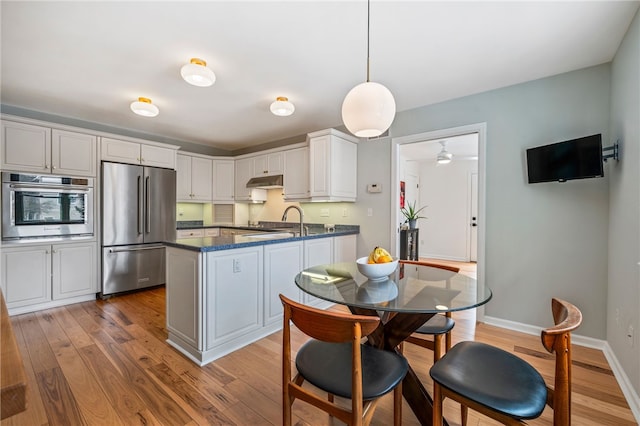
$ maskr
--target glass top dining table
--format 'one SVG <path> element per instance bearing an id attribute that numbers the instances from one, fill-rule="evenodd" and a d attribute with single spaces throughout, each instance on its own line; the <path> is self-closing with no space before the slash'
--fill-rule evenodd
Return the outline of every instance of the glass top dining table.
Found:
<path id="1" fill-rule="evenodd" d="M 359 273 L 355 262 L 347 262 L 314 266 L 300 272 L 295 279 L 296 285 L 306 293 L 327 301 L 351 307 L 401 313 L 436 313 L 471 309 L 487 303 L 492 297 L 491 290 L 486 287 L 478 292 L 476 279 L 451 270 L 416 264 L 399 264 L 397 269 L 386 278 L 376 281 L 370 280 Z"/>
<path id="2" fill-rule="evenodd" d="M 492 296 L 491 290 L 486 286 L 479 288 L 475 279 L 446 268 L 413 263 L 400 263 L 395 271 L 388 276 L 376 281 L 370 280 L 359 272 L 355 262 L 346 262 L 313 266 L 302 271 L 295 276 L 295 283 L 304 292 L 323 300 L 346 306 L 353 314 L 378 316 L 382 319 L 377 330 L 368 337 L 368 344 L 386 350 L 398 352 L 401 343 L 434 315 L 439 313 L 461 311 L 475 308 L 488 302 Z M 432 425 L 432 398 L 410 365 L 409 370 L 403 382 L 402 391 L 404 397 L 422 425 Z"/>

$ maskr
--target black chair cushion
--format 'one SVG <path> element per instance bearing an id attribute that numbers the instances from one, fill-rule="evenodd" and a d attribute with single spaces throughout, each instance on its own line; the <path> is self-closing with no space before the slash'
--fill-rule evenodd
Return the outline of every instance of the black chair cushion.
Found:
<path id="1" fill-rule="evenodd" d="M 416 333 L 423 334 L 436 335 L 443 334 L 447 333 L 452 330 L 455 325 L 455 321 L 452 319 L 444 315 L 436 314 L 415 331 Z"/>
<path id="2" fill-rule="evenodd" d="M 301 347 L 296 357 L 296 367 L 298 371 L 308 382 L 325 391 L 340 397 L 351 398 L 352 388 L 351 382 L 352 374 L 352 343 L 331 343 L 314 340 L 310 340 Z M 391 391 L 404 377 L 408 370 L 408 362 L 402 355 L 361 344 L 361 350 L 363 385 L 363 400 L 369 400 L 377 398 Z"/>
<path id="3" fill-rule="evenodd" d="M 480 342 L 460 342 L 431 367 L 430 374 L 434 381 L 446 388 L 484 406 L 517 419 L 530 419 L 539 417 L 545 407 L 547 395 L 547 389 L 543 378 L 531 365 L 510 353 L 498 348 Z"/>

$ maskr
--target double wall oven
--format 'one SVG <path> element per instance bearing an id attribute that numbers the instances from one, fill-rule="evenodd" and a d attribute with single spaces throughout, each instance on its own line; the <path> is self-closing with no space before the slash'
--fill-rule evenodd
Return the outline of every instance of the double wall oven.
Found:
<path id="1" fill-rule="evenodd" d="M 94 206 L 93 202 L 94 179 L 82 177 L 69 177 L 46 175 L 38 175 L 2 172 L 2 239 L 7 241 L 24 239 L 49 238 L 71 239 L 86 237 L 92 237 L 94 233 L 93 212 Z"/>

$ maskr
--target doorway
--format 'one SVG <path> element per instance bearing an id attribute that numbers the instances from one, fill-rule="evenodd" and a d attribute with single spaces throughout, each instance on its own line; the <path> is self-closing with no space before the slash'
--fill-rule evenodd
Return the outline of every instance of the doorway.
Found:
<path id="1" fill-rule="evenodd" d="M 438 142 L 466 135 L 475 135 L 477 139 L 477 171 L 468 173 L 464 184 L 468 192 L 468 204 L 464 209 L 464 231 L 466 248 L 464 258 L 450 256 L 450 260 L 469 260 L 473 258 L 477 263 L 477 273 L 478 291 L 484 291 L 485 197 L 485 165 L 486 123 L 479 123 L 469 125 L 406 136 L 392 139 L 392 200 L 400 200 L 400 181 L 408 177 L 402 173 L 401 149 L 413 149 L 422 146 L 427 147 L 431 145 L 429 149 L 439 151 L 443 149 L 449 151 L 448 147 Z M 391 208 L 391 234 L 390 241 L 395 242 L 394 253 L 399 254 L 399 236 L 400 226 L 404 220 L 398 204 L 396 208 Z M 410 167 L 413 175 L 417 175 L 418 187 L 426 185 L 425 179 L 429 179 L 427 175 L 419 171 L 419 167 Z M 453 233 L 452 228 L 441 226 L 432 231 L 431 239 L 437 236 L 445 240 L 449 237 L 443 233 L 443 229 Z M 434 181 L 434 185 L 441 185 L 435 192 L 446 193 L 446 189 L 441 189 L 446 175 L 441 175 Z M 429 223 L 429 218 L 418 225 L 425 229 L 425 233 L 420 232 L 419 239 L 427 238 L 426 233 Z M 425 210 L 425 216 L 435 215 L 437 210 L 430 207 Z M 420 250 L 419 257 L 432 257 L 432 253 Z M 417 207 L 422 206 L 419 196 L 421 191 L 417 191 Z M 454 164 L 456 160 L 455 153 L 452 162 L 444 167 Z M 480 319 L 483 314 L 481 309 L 478 313 Z M 441 210 L 437 215 L 442 215 Z M 425 241 L 424 247 L 428 247 Z M 459 156 L 458 160 L 463 159 Z"/>
<path id="2" fill-rule="evenodd" d="M 477 209 L 477 195 L 474 185 L 474 176 L 477 177 L 478 163 L 478 133 L 470 133 L 461 135 L 400 145 L 400 158 L 399 175 L 404 184 L 406 204 L 421 209 L 420 216 L 424 217 L 417 221 L 419 236 L 418 241 L 420 257 L 463 262 L 477 261 L 476 251 Z M 454 161 L 443 163 L 436 162 L 438 155 L 448 160 L 451 155 Z"/>

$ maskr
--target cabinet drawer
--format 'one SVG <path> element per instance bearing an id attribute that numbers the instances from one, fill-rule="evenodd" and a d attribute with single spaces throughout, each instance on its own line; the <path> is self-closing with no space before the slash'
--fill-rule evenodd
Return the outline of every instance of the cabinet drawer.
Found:
<path id="1" fill-rule="evenodd" d="M 181 230 L 178 230 L 176 234 L 176 238 L 178 239 L 193 238 L 201 238 L 205 236 L 205 232 L 204 229 L 185 229 Z"/>

